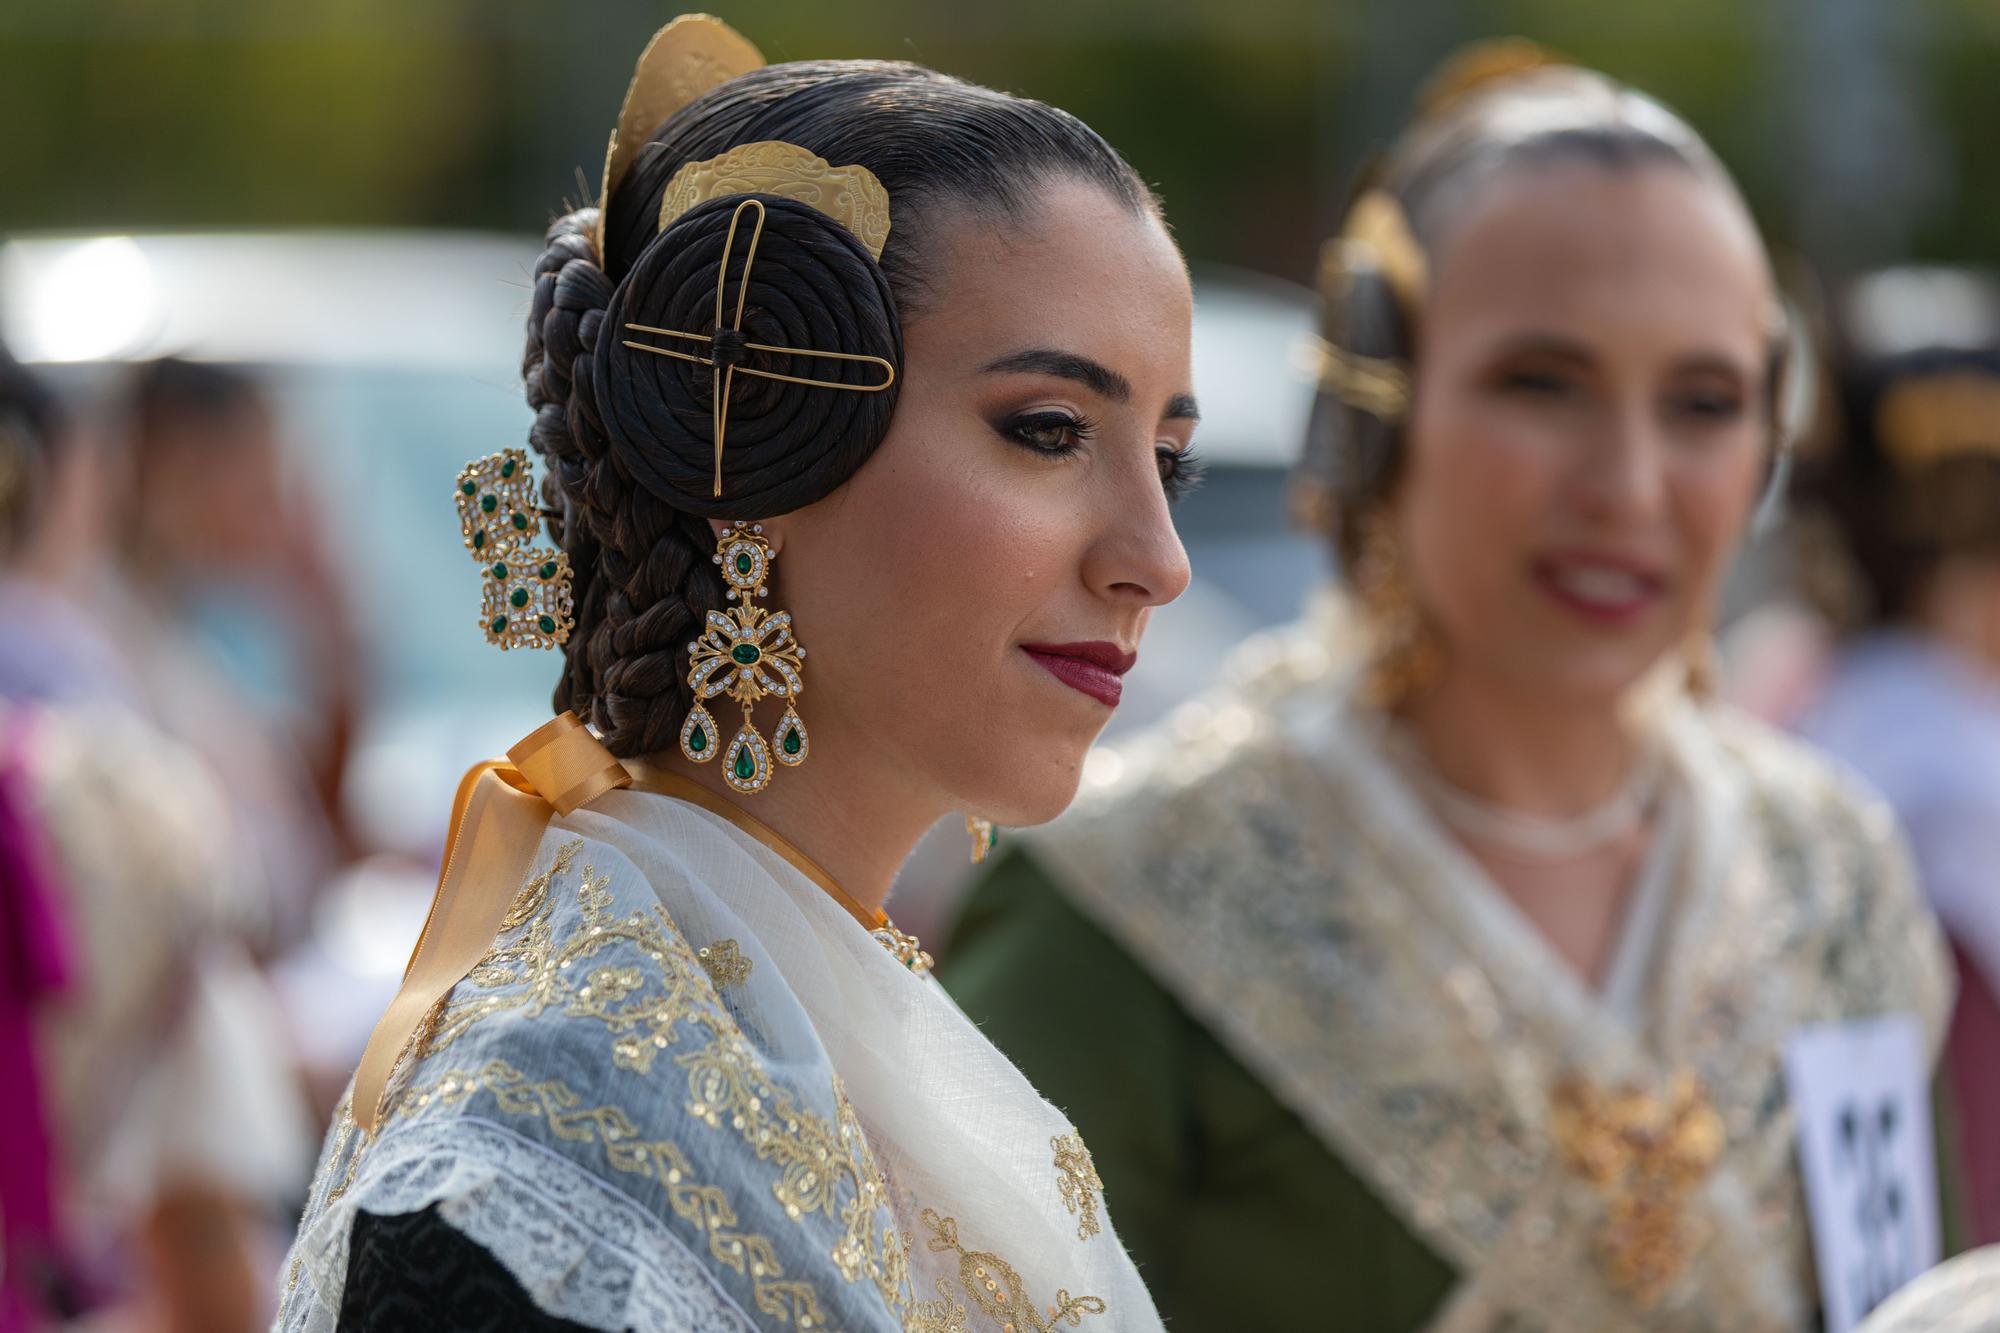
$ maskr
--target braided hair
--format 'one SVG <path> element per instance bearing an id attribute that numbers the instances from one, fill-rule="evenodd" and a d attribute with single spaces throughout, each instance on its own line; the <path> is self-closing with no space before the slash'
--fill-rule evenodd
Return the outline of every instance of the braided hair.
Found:
<path id="1" fill-rule="evenodd" d="M 785 140 L 836 164 L 859 163 L 878 177 L 892 200 L 894 226 L 879 263 L 845 227 L 802 203 L 759 194 L 767 215 L 748 289 L 743 341 L 884 358 L 902 367 L 902 321 L 922 312 L 935 264 L 930 225 L 943 209 L 1006 222 L 1029 216 L 1046 181 L 1068 177 L 1095 183 L 1136 213 L 1156 207 L 1142 180 L 1098 135 L 1066 112 L 900 62 L 830 61 L 774 65 L 731 79 L 673 114 L 649 139 L 607 206 L 604 255 L 595 250 L 599 211 L 586 207 L 555 220 L 536 268 L 523 369 L 551 534 L 570 556 L 576 616 L 554 702 L 593 723 L 614 755 L 639 756 L 671 748 L 689 708 L 686 646 L 724 599 L 709 519 L 752 520 L 790 512 L 825 498 L 853 475 L 887 434 L 897 392 L 845 393 L 745 375 L 733 378 L 719 498 L 714 495 L 713 375 L 706 367 L 625 346 L 627 323 L 714 335 L 716 275 L 739 198 L 714 199 L 658 229 L 661 196 L 675 171 L 751 141 Z M 815 362 L 814 376 L 860 382 L 875 373 L 853 362 Z M 737 346 L 726 330 L 715 351 L 761 369 L 766 355 Z"/>

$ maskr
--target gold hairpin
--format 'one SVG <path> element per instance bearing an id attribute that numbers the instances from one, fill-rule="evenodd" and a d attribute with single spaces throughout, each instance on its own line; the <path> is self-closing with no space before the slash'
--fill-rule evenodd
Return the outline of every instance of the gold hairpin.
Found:
<path id="1" fill-rule="evenodd" d="M 625 347 L 710 367 L 713 372 L 714 497 L 722 496 L 722 463 L 730 397 L 735 373 L 805 386 L 862 392 L 880 392 L 892 386 L 896 377 L 895 364 L 882 357 L 741 341 L 751 273 L 766 218 L 764 202 L 754 197 L 743 200 L 732 214 L 717 275 L 714 325 L 716 334 L 699 334 L 627 322 L 625 330 L 709 344 L 709 356 L 678 351 L 628 339 L 622 342 Z M 752 352 L 869 364 L 883 371 L 880 383 L 860 384 L 784 374 L 742 364 L 742 354 Z M 738 282 L 738 297 L 731 327 L 724 329 L 729 263 L 744 213 L 754 209 L 757 217 Z M 718 342 L 720 334 L 735 335 L 730 340 Z"/>
<path id="2" fill-rule="evenodd" d="M 1321 389 L 1338 397 L 1349 405 L 1391 424 L 1399 423 L 1408 412 L 1411 393 L 1409 373 L 1404 366 L 1393 361 L 1356 354 L 1323 339 L 1313 339 L 1308 346 L 1315 361 L 1315 377 Z"/>
<path id="3" fill-rule="evenodd" d="M 610 199 L 654 129 L 705 92 L 767 63 L 756 47 L 722 21 L 706 14 L 683 15 L 657 31 L 639 58 L 608 145 L 599 198 L 600 213 L 595 238 L 599 261 L 606 264 L 604 218 L 608 215 Z"/>

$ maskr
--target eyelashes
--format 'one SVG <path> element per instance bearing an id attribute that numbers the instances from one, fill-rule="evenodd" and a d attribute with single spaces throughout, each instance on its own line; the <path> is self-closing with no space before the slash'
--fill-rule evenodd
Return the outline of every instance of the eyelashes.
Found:
<path id="1" fill-rule="evenodd" d="M 1095 432 L 1095 424 L 1087 419 L 1063 410 L 1052 409 L 1018 414 L 1000 423 L 999 430 L 1003 437 L 1034 452 L 1053 457 L 1062 457 L 1076 452 Z"/>
<path id="2" fill-rule="evenodd" d="M 995 428 L 1008 441 L 1045 457 L 1064 458 L 1080 452 L 1094 435 L 1097 426 L 1091 420 L 1065 410 L 1050 409 L 1017 414 L 1004 419 Z M 1178 449 L 1163 443 L 1156 448 L 1161 482 L 1170 503 L 1198 487 L 1206 472 L 1206 461 L 1190 447 Z"/>
<path id="3" fill-rule="evenodd" d="M 1160 465 L 1161 479 L 1170 503 L 1177 501 L 1200 486 L 1207 476 L 1208 461 L 1191 446 L 1177 449 L 1168 445 L 1161 445 L 1155 452 Z"/>

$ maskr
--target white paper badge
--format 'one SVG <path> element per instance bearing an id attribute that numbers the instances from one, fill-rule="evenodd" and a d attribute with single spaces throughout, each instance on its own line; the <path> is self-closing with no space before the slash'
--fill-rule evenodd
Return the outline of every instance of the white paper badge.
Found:
<path id="1" fill-rule="evenodd" d="M 1921 1026 L 1914 1017 L 1900 1015 L 1800 1029 L 1787 1044 L 1785 1066 L 1789 1095 L 1797 1117 L 1798 1145 L 1827 1333 L 1846 1333 L 1903 1285 L 1939 1261 L 1941 1245 L 1928 1070 Z"/>

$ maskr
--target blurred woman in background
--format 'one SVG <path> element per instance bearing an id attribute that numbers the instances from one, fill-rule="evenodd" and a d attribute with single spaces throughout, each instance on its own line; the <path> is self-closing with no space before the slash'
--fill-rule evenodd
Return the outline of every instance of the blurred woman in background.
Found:
<path id="1" fill-rule="evenodd" d="M 1951 999 L 1949 966 L 1883 806 L 1793 741 L 1703 705 L 1698 687 L 1720 586 L 1787 433 L 1784 317 L 1758 233 L 1730 178 L 1691 128 L 1659 104 L 1602 76 L 1505 45 L 1479 49 L 1447 70 L 1324 256 L 1323 388 L 1304 472 L 1306 509 L 1338 546 L 1347 593 L 1331 613 L 1245 653 L 1230 683 L 1147 741 L 1097 758 L 1076 811 L 997 866 L 973 897 L 945 970 L 948 988 L 1091 1140 L 1098 1174 L 1164 1314 L 1186 1329 L 1351 1327 L 1378 1330 L 1808 1329 L 1818 1308 L 1783 1055 L 1801 1024 L 1908 1014 L 1935 1036 Z"/>
<path id="2" fill-rule="evenodd" d="M 2000 882 L 2000 288 L 1982 274 L 1905 269 L 1877 274 L 1856 283 L 1846 300 L 1837 349 L 1838 409 L 1829 449 L 1799 476 L 1808 547 L 1803 580 L 1842 639 L 1827 679 L 1798 722 L 1806 737 L 1843 759 L 1885 794 L 1910 838 L 1921 882 L 1956 951 L 1961 987 L 1946 1052 L 1963 1154 L 1966 1201 L 1979 1241 L 2000 1242 Z"/>
<path id="3" fill-rule="evenodd" d="M 266 992 L 238 937 L 256 911 L 255 880 L 234 856 L 231 813 L 202 758 L 151 723 L 122 673 L 91 666 L 111 658 L 87 613 L 67 597 L 94 586 L 104 552 L 107 483 L 119 474 L 115 461 L 72 433 L 50 392 L 0 354 L 0 568 L 11 606 L 64 605 L 65 611 L 15 623 L 24 664 L 38 648 L 44 669 L 0 675 L 0 1063 L 0 1119 L 5 1141 L 0 1200 L 7 1249 L 0 1267 L 0 1328 L 34 1328 L 92 1310 L 113 1310 L 110 1327 L 171 1333 L 236 1333 L 268 1321 L 274 1210 L 298 1191 L 308 1164 L 305 1116 Z"/>
<path id="4" fill-rule="evenodd" d="M 167 357 L 139 365 L 124 384 L 117 424 L 129 463 L 114 519 L 118 577 L 105 593 L 119 642 L 142 685 L 144 705 L 164 727 L 201 752 L 227 785 L 246 859 L 263 878 L 260 952 L 279 951 L 307 928 L 311 904 L 340 861 L 355 850 L 345 832 L 341 798 L 348 748 L 363 708 L 362 656 L 324 527 L 325 508 L 287 471 L 275 408 L 258 379 L 244 369 Z"/>

